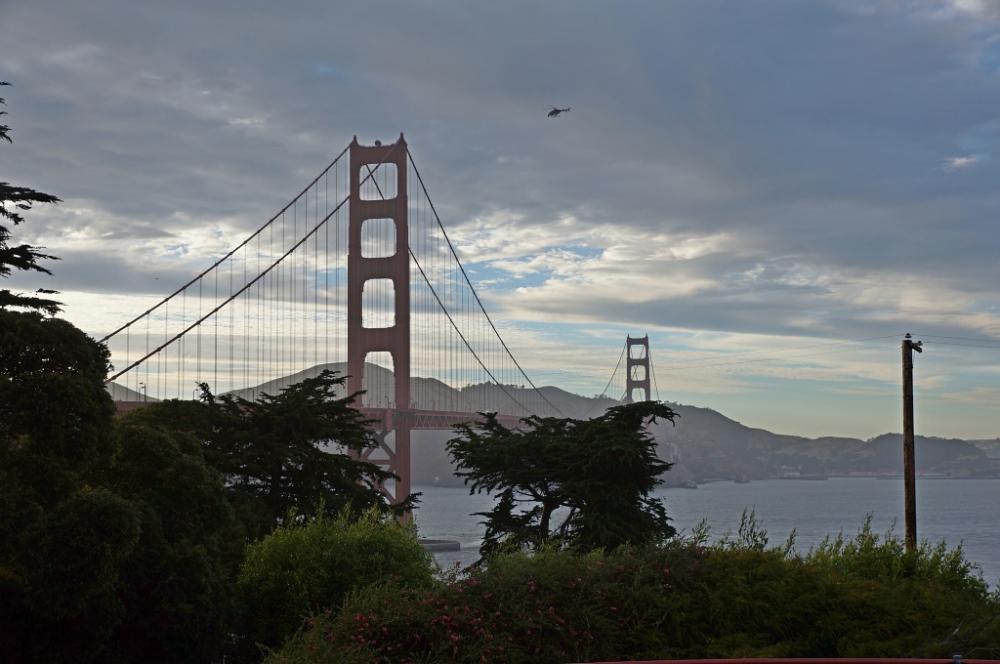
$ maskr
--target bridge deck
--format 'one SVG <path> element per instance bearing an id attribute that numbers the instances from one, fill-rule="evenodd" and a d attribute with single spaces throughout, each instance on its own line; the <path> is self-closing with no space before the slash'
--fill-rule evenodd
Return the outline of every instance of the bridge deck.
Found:
<path id="1" fill-rule="evenodd" d="M 414 409 L 408 411 L 384 408 L 360 408 L 359 410 L 369 419 L 379 423 L 379 428 L 386 430 L 391 429 L 404 418 L 409 419 L 410 429 L 431 430 L 453 429 L 455 425 L 466 422 L 474 422 L 480 420 L 481 416 L 476 413 Z M 506 427 L 511 428 L 521 425 L 521 417 L 500 414 L 497 420 Z"/>

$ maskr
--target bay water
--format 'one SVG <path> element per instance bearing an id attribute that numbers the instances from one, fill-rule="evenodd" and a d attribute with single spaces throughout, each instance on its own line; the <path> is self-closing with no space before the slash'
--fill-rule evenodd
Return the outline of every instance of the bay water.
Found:
<path id="1" fill-rule="evenodd" d="M 746 483 L 718 482 L 701 485 L 696 489 L 658 489 L 657 495 L 663 498 L 675 529 L 689 533 L 702 520 L 709 522 L 712 540 L 737 531 L 743 510 L 754 510 L 760 526 L 767 531 L 772 546 L 782 544 L 794 528 L 797 551 L 804 553 L 828 536 L 853 536 L 862 525 L 867 514 L 872 514 L 872 526 L 880 535 L 895 524 L 895 534 L 903 536 L 903 488 L 902 479 L 832 478 L 825 480 L 769 480 Z M 925 479 L 917 481 L 918 538 L 936 542 L 943 539 L 950 547 L 962 543 L 968 559 L 978 564 L 991 587 L 1000 583 L 1000 479 Z M 483 535 L 482 517 L 471 514 L 490 510 L 494 501 L 486 494 L 470 495 L 466 488 L 419 486 L 413 489 L 422 493 L 420 507 L 413 513 L 421 538 L 458 540 L 462 550 L 434 554 L 440 566 L 465 565 L 478 559 L 478 548 Z"/>

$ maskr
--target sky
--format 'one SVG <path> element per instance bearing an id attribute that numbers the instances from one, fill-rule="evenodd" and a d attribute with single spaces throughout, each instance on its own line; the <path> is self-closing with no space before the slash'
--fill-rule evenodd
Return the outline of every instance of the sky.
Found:
<path id="1" fill-rule="evenodd" d="M 169 2 L 0 0 L 0 80 L 5 80 L 13 145 L 0 146 L 1 178 L 60 196 L 62 205 L 32 211 L 15 238 L 44 245 L 62 259 L 42 286 L 60 289 L 66 317 L 95 335 L 106 331 L 206 266 L 274 213 L 352 139 L 391 141 L 403 131 L 459 253 L 513 350 L 537 382 L 595 395 L 608 380 L 626 334 L 649 334 L 658 394 L 665 400 L 711 407 L 750 425 L 785 433 L 868 437 L 900 429 L 899 338 L 911 331 L 926 343 L 916 369 L 918 433 L 975 438 L 1000 437 L 1000 164 L 993 158 L 1000 142 L 1000 2 L 993 0 L 869 2 L 437 2 Z M 550 105 L 573 107 L 560 119 L 545 117 Z"/>

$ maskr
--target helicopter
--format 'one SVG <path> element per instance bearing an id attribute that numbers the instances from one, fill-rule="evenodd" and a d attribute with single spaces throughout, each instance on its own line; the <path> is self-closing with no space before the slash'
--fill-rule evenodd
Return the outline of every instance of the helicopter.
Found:
<path id="1" fill-rule="evenodd" d="M 559 117 L 563 113 L 571 111 L 571 107 L 561 108 L 550 106 L 550 110 L 546 116 L 552 118 Z"/>

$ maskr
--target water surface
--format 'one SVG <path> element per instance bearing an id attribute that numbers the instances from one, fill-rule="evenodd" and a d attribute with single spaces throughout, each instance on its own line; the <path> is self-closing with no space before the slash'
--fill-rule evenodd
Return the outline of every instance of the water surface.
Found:
<path id="1" fill-rule="evenodd" d="M 897 533 L 901 536 L 903 527 L 902 480 L 884 480 L 869 478 L 833 478 L 828 480 L 769 480 L 740 484 L 721 482 L 703 485 L 695 489 L 664 489 L 659 491 L 676 528 L 689 531 L 705 518 L 711 526 L 713 539 L 736 530 L 743 510 L 754 509 L 759 522 L 768 533 L 772 544 L 782 544 L 792 529 L 796 531 L 797 550 L 804 552 L 822 541 L 824 537 L 855 534 L 869 512 L 873 515 L 873 527 L 880 533 L 885 532 L 895 520 Z M 917 481 L 918 537 L 935 541 L 943 539 L 950 545 L 962 543 L 969 559 L 979 564 L 987 581 L 996 586 L 1000 579 L 1000 479 L 967 480 L 929 479 Z M 493 502 L 488 495 L 471 495 L 463 488 L 421 486 L 413 489 L 424 493 L 415 517 L 421 537 L 457 540 L 464 548 L 460 552 L 436 554 L 442 566 L 458 561 L 465 565 L 477 559 L 477 550 L 483 534 L 482 517 L 470 516 L 472 512 L 489 510 Z"/>

